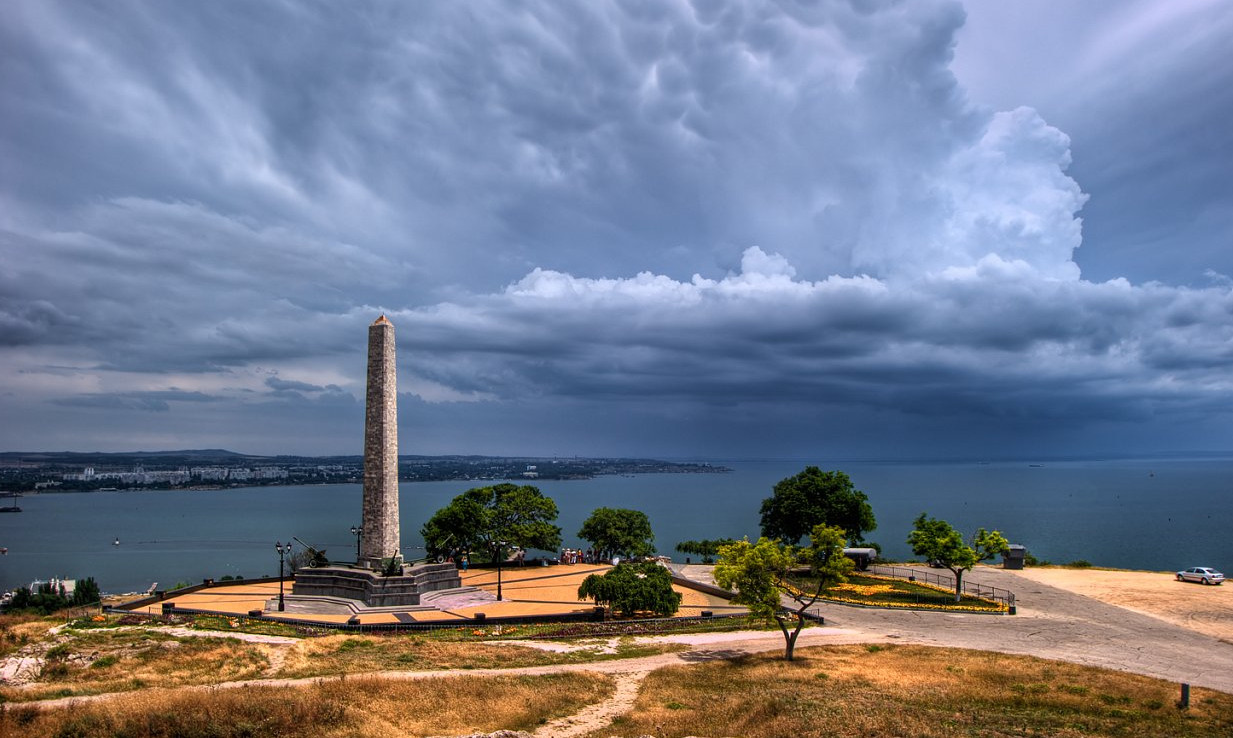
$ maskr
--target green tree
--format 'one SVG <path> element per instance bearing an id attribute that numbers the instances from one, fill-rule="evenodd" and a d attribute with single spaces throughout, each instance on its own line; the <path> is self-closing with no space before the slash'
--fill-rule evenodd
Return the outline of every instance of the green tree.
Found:
<path id="1" fill-rule="evenodd" d="M 876 529 L 876 520 L 865 493 L 855 489 L 848 475 L 840 471 L 822 471 L 817 467 L 809 466 L 797 475 L 782 480 L 775 485 L 772 496 L 763 500 L 761 507 L 761 530 L 763 536 L 795 545 L 818 524 L 838 527 L 846 531 L 850 544 L 863 543 L 863 534 Z"/>
<path id="2" fill-rule="evenodd" d="M 33 591 L 25 587 L 20 587 L 14 591 L 13 596 L 5 610 L 10 611 L 32 611 L 43 615 L 47 615 L 70 606 L 72 602 L 66 594 L 63 584 L 54 586 L 49 582 L 43 582 Z"/>
<path id="3" fill-rule="evenodd" d="M 751 544 L 747 539 L 722 546 L 719 552 L 720 560 L 714 571 L 715 580 L 721 587 L 737 590 L 732 602 L 747 606 L 754 616 L 776 620 L 785 638 L 785 659 L 791 661 L 798 636 L 804 627 L 806 610 L 816 603 L 823 590 L 846 580 L 846 575 L 853 569 L 853 562 L 842 554 L 845 541 L 845 531 L 835 526 L 817 525 L 811 530 L 811 545 L 803 549 L 764 537 Z M 807 563 L 817 582 L 812 592 L 800 590 L 790 582 L 790 571 L 802 562 Z M 783 600 L 785 596 L 795 603 L 794 611 L 784 607 Z M 789 631 L 789 623 L 794 621 L 793 630 Z"/>
<path id="4" fill-rule="evenodd" d="M 963 575 L 978 563 L 1008 551 L 1008 542 L 998 530 L 989 532 L 982 528 L 978 529 L 970 543 L 964 541 L 963 536 L 947 522 L 939 519 L 932 519 L 922 512 L 914 522 L 914 528 L 906 540 L 915 554 L 950 570 L 955 575 L 955 602 L 961 599 Z"/>
<path id="5" fill-rule="evenodd" d="M 453 549 L 463 550 L 491 559 L 499 544 L 527 549 L 555 551 L 561 542 L 561 529 L 553 523 L 559 514 L 556 503 L 532 486 L 503 483 L 497 485 L 471 489 L 456 497 L 447 505 L 436 512 L 420 529 L 430 556 L 446 553 Z"/>
<path id="6" fill-rule="evenodd" d="M 683 596 L 672 588 L 671 572 L 665 567 L 655 562 L 621 563 L 602 575 L 592 574 L 585 578 L 578 589 L 578 599 L 593 599 L 597 604 L 618 612 L 625 617 L 631 617 L 640 612 L 647 612 L 666 617 L 676 614 Z"/>
<path id="7" fill-rule="evenodd" d="M 626 558 L 636 556 L 647 556 L 655 552 L 653 544 L 654 537 L 649 519 L 644 513 L 634 510 L 602 507 L 593 511 L 583 524 L 577 535 L 581 539 L 590 543 L 600 559 L 609 559 L 618 555 Z"/>
<path id="8" fill-rule="evenodd" d="M 93 577 L 88 577 L 77 581 L 75 587 L 71 600 L 72 605 L 76 606 L 81 605 L 89 605 L 99 603 L 101 599 L 101 594 L 100 589 Z"/>
<path id="9" fill-rule="evenodd" d="M 718 553 L 720 547 L 735 542 L 734 539 L 727 538 L 723 539 L 707 539 L 699 541 L 692 540 L 679 542 L 674 549 L 681 553 L 700 556 L 702 563 L 713 563 L 714 558 Z"/>

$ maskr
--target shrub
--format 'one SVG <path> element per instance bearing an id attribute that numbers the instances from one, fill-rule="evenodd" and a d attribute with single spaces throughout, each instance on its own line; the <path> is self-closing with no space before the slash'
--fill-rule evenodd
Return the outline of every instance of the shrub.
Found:
<path id="1" fill-rule="evenodd" d="M 645 562 L 636 564 L 620 564 L 602 576 L 593 574 L 585 578 L 578 590 L 578 598 L 583 599 L 593 599 L 597 605 L 611 608 L 620 612 L 622 616 L 631 617 L 638 612 L 649 612 L 666 617 L 675 614 L 679 607 L 682 597 L 680 593 L 673 590 L 670 571 L 657 563 Z"/>

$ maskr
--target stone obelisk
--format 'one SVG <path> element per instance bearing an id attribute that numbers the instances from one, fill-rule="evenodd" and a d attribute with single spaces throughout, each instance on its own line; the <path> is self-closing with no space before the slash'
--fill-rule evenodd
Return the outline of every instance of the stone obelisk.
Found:
<path id="1" fill-rule="evenodd" d="M 409 566 L 402 561 L 400 543 L 398 471 L 397 393 L 394 325 L 383 314 L 369 328 L 364 455 L 362 527 L 358 565 L 329 565 L 296 570 L 292 597 L 300 604 L 320 598 L 329 598 L 334 604 L 316 602 L 316 607 L 336 607 L 338 599 L 352 600 L 345 608 L 354 615 L 364 607 L 382 608 L 420 605 L 422 595 L 447 590 L 474 591 L 462 586 L 459 572 L 453 563 L 416 563 Z M 401 566 L 386 567 L 392 559 Z"/>
<path id="2" fill-rule="evenodd" d="M 383 562 L 393 558 L 401 558 L 399 520 L 397 396 L 394 325 L 383 315 L 369 327 L 363 482 L 363 499 L 360 565 L 369 568 L 381 568 Z"/>

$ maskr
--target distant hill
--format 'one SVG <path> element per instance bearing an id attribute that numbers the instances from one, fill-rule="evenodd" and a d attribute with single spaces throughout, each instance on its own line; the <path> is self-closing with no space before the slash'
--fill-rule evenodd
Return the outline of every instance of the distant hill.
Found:
<path id="1" fill-rule="evenodd" d="M 212 459 L 227 458 L 260 458 L 223 449 L 191 449 L 187 450 L 113 452 L 74 452 L 70 451 L 52 452 L 0 452 L 0 459 L 21 459 L 32 460 L 80 458 L 142 458 L 159 457 L 208 458 Z"/>
<path id="2" fill-rule="evenodd" d="M 255 486 L 361 482 L 364 461 L 362 456 L 253 456 L 220 449 L 190 449 L 150 452 L 98 453 L 66 452 L 0 452 L 0 491 L 86 491 L 122 488 L 176 488 L 203 484 L 213 486 Z M 729 471 L 726 467 L 704 463 L 669 462 L 650 459 L 559 457 L 498 457 L 475 455 L 426 456 L 408 455 L 399 458 L 400 481 L 503 481 L 587 479 L 602 475 L 631 475 L 657 473 L 721 473 Z"/>

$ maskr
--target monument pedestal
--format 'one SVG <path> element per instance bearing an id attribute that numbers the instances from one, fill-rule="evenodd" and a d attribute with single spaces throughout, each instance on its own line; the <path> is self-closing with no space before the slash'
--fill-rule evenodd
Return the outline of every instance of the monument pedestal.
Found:
<path id="1" fill-rule="evenodd" d="M 371 608 L 420 605 L 423 594 L 450 589 L 456 589 L 462 586 L 459 573 L 453 563 L 429 563 L 402 567 L 402 574 L 383 576 L 380 572 L 356 567 L 334 566 L 301 569 L 296 572 L 292 593 L 295 596 L 331 597 L 362 601 Z"/>
<path id="2" fill-rule="evenodd" d="M 394 608 L 419 606 L 423 596 L 436 592 L 463 589 L 459 573 L 452 563 L 403 565 L 397 574 L 386 576 L 379 570 L 381 564 L 394 558 L 401 559 L 398 471 L 397 367 L 393 324 L 383 314 L 369 326 L 367 380 L 365 414 L 362 528 L 357 545 L 357 558 L 371 567 L 339 565 L 300 569 L 296 573 L 292 593 L 295 598 L 315 598 L 362 603 L 369 608 Z"/>

